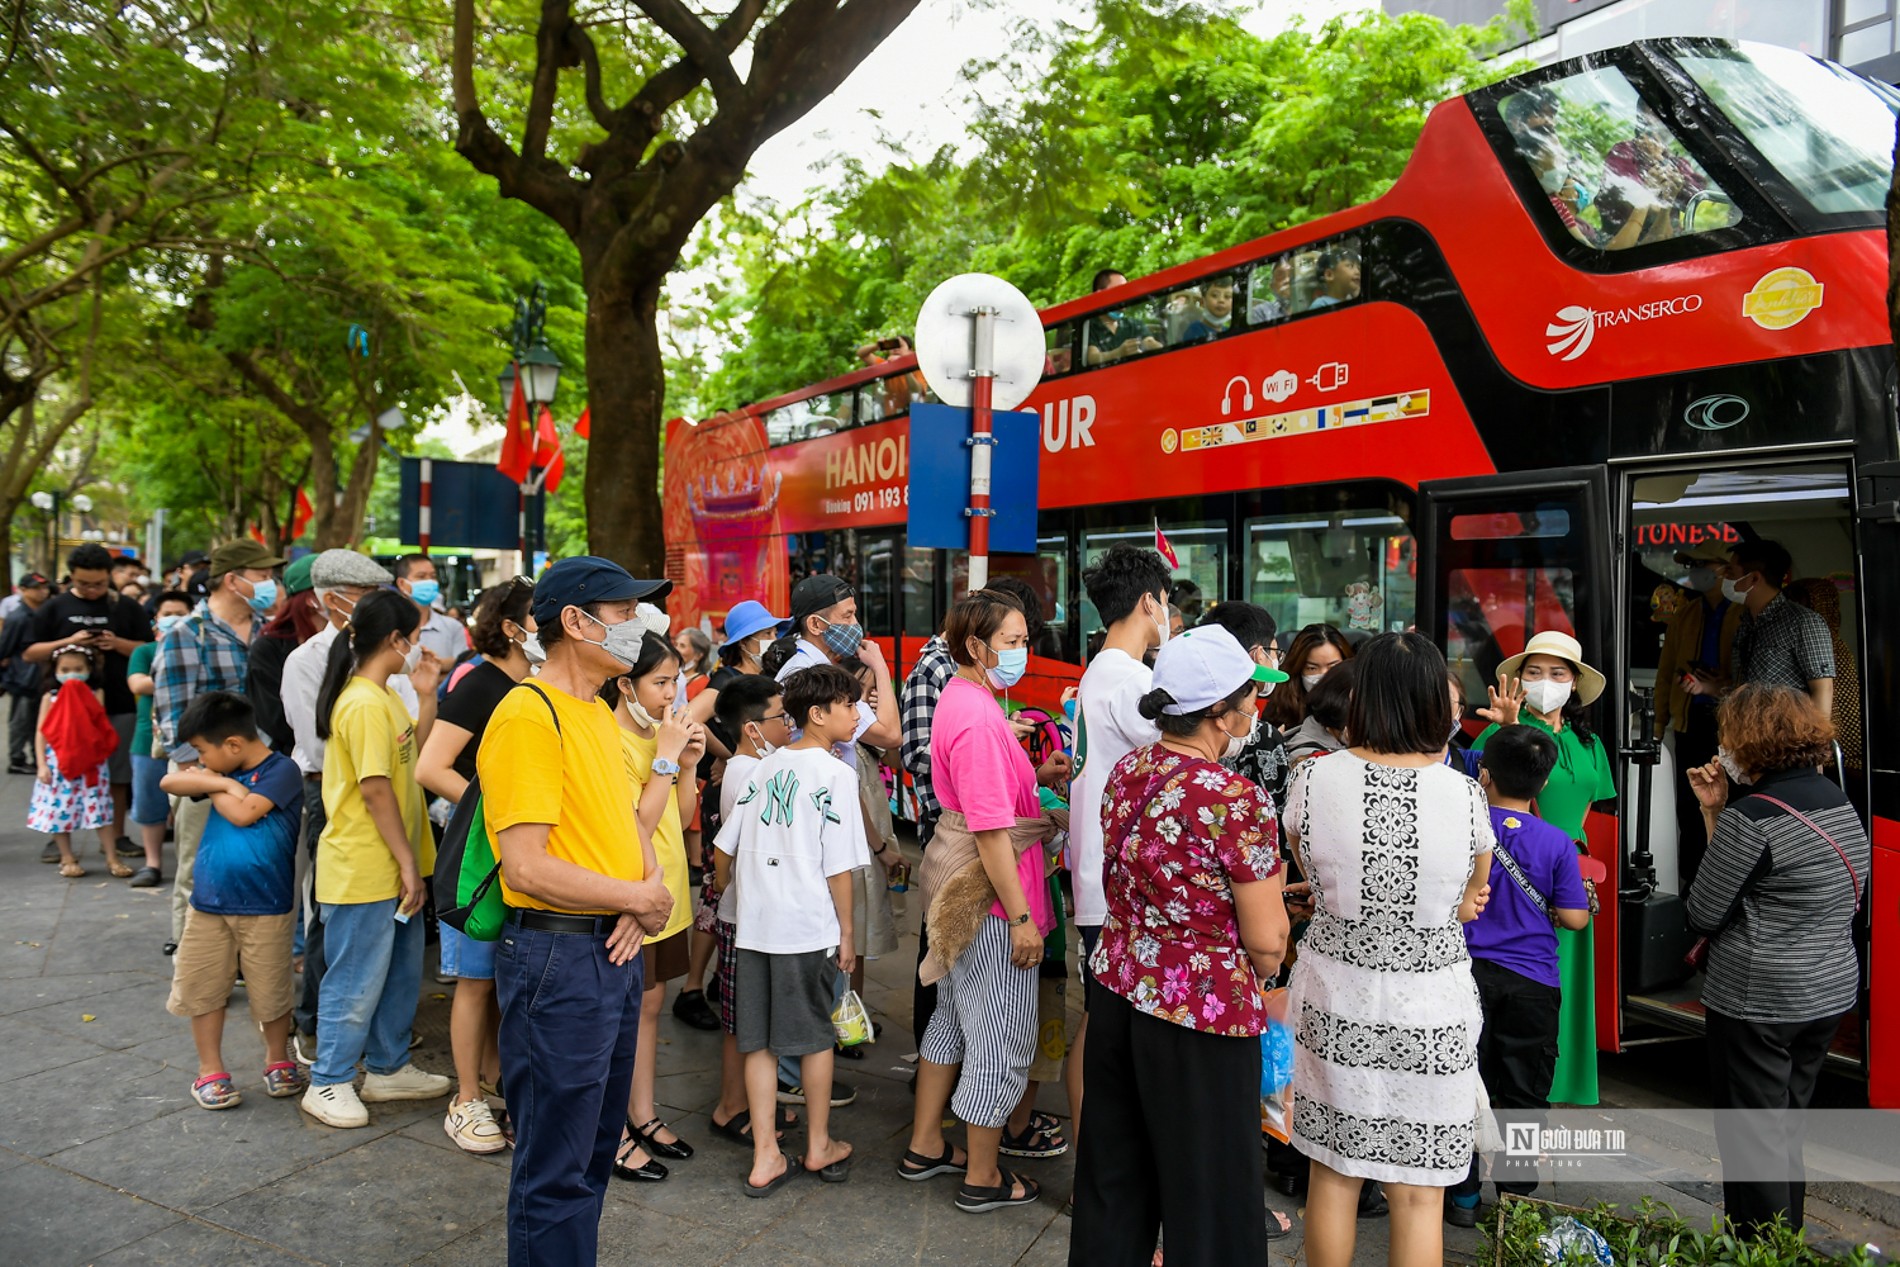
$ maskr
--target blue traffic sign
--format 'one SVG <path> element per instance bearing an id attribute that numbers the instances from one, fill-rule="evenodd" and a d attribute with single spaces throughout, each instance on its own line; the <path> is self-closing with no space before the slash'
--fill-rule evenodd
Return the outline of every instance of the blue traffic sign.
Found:
<path id="1" fill-rule="evenodd" d="M 972 410 L 947 405 L 922 403 L 911 406 L 909 436 L 911 484 L 909 492 L 908 545 L 920 548 L 967 549 L 969 541 L 970 445 Z M 991 510 L 989 548 L 994 553 L 1035 553 L 1041 440 L 1039 415 L 1034 411 L 992 413 Z"/>

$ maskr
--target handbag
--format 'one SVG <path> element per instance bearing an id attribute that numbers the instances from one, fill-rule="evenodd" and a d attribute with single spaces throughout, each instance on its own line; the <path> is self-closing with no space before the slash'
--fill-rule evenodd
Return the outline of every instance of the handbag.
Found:
<path id="1" fill-rule="evenodd" d="M 1753 793 L 1756 797 L 1778 807 L 1801 822 L 1833 848 L 1847 869 L 1855 898 L 1854 914 L 1859 915 L 1862 902 L 1862 890 L 1858 875 L 1844 850 L 1834 839 L 1808 816 L 1777 798 L 1763 793 Z M 1714 939 L 1722 933 L 1732 921 L 1732 915 L 1714 933 L 1698 938 L 1684 957 L 1685 963 L 1699 971 L 1703 970 Z M 1737 896 L 1734 909 L 1738 911 L 1747 890 L 1746 886 Z"/>

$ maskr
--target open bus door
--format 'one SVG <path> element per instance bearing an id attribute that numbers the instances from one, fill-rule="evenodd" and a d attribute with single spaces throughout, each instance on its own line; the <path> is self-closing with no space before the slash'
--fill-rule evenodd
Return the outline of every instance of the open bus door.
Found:
<path id="1" fill-rule="evenodd" d="M 1612 640 L 1617 579 L 1612 552 L 1609 471 L 1603 467 L 1581 467 L 1422 482 L 1416 534 L 1419 552 L 1418 627 L 1444 649 L 1452 672 L 1460 677 L 1471 712 L 1484 705 L 1501 661 L 1522 651 L 1534 632 L 1555 630 L 1576 636 L 1587 659 L 1609 678 L 1596 714 L 1597 731 L 1609 743 L 1622 733 L 1621 679 Z M 1617 950 L 1620 913 L 1614 900 L 1604 901 L 1594 929 L 1597 1040 L 1600 1049 L 1620 1050 L 1620 976 Z M 1593 812 L 1586 825 L 1589 853 L 1606 867 L 1605 896 L 1616 892 L 1623 869 L 1615 817 Z M 1474 737 L 1485 723 L 1472 717 L 1464 725 Z"/>

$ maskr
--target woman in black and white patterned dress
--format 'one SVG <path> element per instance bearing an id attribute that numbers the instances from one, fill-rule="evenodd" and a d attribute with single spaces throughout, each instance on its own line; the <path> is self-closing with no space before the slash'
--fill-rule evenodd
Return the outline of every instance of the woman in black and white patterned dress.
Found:
<path id="1" fill-rule="evenodd" d="M 1481 907 L 1494 839 L 1485 800 L 1477 784 L 1442 763 L 1452 720 L 1444 659 L 1429 639 L 1415 633 L 1380 635 L 1362 647 L 1346 731 L 1353 747 L 1303 763 L 1294 771 L 1282 824 L 1311 883 L 1316 908 L 1293 970 L 1289 1003 L 1296 1044 L 1291 1143 L 1312 1160 L 1305 1246 L 1312 1267 L 1344 1267 L 1352 1261 L 1358 1194 L 1363 1181 L 1383 1182 L 1392 1217 L 1391 1264 L 1441 1263 L 1443 1190 L 1462 1178 L 1469 1163 L 1484 1094 L 1475 1059 L 1482 1016 L 1461 928 Z"/>

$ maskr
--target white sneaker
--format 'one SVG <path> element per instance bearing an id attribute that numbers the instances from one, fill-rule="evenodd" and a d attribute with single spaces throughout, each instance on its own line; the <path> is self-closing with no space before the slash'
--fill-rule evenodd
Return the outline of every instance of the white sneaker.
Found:
<path id="1" fill-rule="evenodd" d="M 410 1063 L 390 1074 L 366 1073 L 360 1098 L 366 1102 L 428 1099 L 449 1094 L 453 1082 L 448 1076 L 425 1073 Z"/>
<path id="2" fill-rule="evenodd" d="M 331 1085 L 310 1085 L 299 1102 L 301 1110 L 324 1124 L 339 1128 L 360 1128 L 369 1124 L 369 1114 L 351 1083 Z"/>
<path id="3" fill-rule="evenodd" d="M 305 1066 L 313 1066 L 317 1049 L 315 1035 L 306 1035 L 300 1032 L 293 1032 L 291 1039 L 291 1050 L 294 1061 Z"/>
<path id="4" fill-rule="evenodd" d="M 445 1132 L 461 1148 L 469 1153 L 482 1154 L 498 1152 L 506 1147 L 506 1140 L 501 1127 L 495 1120 L 490 1106 L 485 1099 L 477 1098 L 466 1103 L 452 1105 L 445 1119 Z"/>

